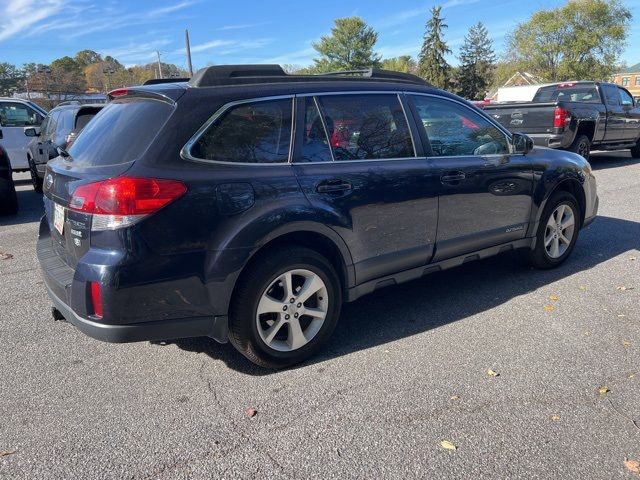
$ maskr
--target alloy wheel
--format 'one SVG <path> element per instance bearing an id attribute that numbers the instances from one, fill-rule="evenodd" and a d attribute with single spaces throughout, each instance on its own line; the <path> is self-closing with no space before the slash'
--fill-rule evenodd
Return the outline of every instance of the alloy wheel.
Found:
<path id="1" fill-rule="evenodd" d="M 574 213 L 571 207 L 564 203 L 560 203 L 552 213 L 549 218 L 545 229 L 544 244 L 547 255 L 552 259 L 557 259 L 563 256 L 569 247 L 573 238 L 575 229 L 575 218 Z"/>
<path id="2" fill-rule="evenodd" d="M 326 285 L 319 275 L 309 270 L 303 269 L 293 269 L 280 275 L 272 281 L 261 296 L 257 306 L 256 317 L 257 329 L 261 339 L 268 347 L 281 352 L 289 352 L 302 348 L 314 338 L 323 326 L 328 311 L 329 301 Z"/>

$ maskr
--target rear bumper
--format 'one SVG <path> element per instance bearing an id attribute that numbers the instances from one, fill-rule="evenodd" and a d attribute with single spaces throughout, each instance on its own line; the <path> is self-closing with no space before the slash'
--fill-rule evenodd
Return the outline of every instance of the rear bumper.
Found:
<path id="1" fill-rule="evenodd" d="M 76 314 L 68 305 L 55 295 L 49 285 L 45 283 L 50 297 L 54 305 L 65 318 L 69 322 L 85 334 L 91 337 L 105 342 L 118 343 L 145 341 L 166 340 L 180 338 L 208 336 L 221 343 L 226 343 L 228 339 L 228 326 L 227 317 L 198 317 L 167 321 L 147 322 L 139 324 L 109 325 L 83 318 Z"/>
<path id="2" fill-rule="evenodd" d="M 118 312 L 128 310 L 131 314 L 126 318 L 120 315 L 108 317 L 114 320 L 106 323 L 78 312 L 87 312 L 87 281 L 103 281 L 104 277 L 91 278 L 92 270 L 81 260 L 74 270 L 62 259 L 52 246 L 51 234 L 46 216 L 41 221 L 37 249 L 37 253 L 45 285 L 53 304 L 61 312 L 65 319 L 87 335 L 102 341 L 119 343 L 128 342 L 172 339 L 203 336 L 208 336 L 222 343 L 228 342 L 228 323 L 226 315 L 182 315 L 178 318 L 168 318 L 157 320 L 163 316 L 149 317 L 150 308 L 137 290 L 132 294 L 115 289 L 108 290 L 110 305 L 118 307 L 111 310 Z M 120 268 L 124 268 L 122 264 L 111 265 L 103 264 L 99 268 L 109 273 Z M 163 290 L 159 289 L 158 296 L 166 299 Z M 138 297 L 138 302 L 132 302 L 130 296 Z M 134 317 L 138 322 L 130 322 Z"/>
<path id="3" fill-rule="evenodd" d="M 566 145 L 563 144 L 565 136 L 561 134 L 527 134 L 531 138 L 536 146 L 540 146 L 552 148 L 562 148 Z"/>

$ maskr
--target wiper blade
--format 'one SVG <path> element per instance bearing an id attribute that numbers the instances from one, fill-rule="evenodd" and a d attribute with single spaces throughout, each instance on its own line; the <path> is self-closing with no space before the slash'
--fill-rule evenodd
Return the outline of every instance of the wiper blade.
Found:
<path id="1" fill-rule="evenodd" d="M 59 155 L 65 158 L 71 158 L 70 154 L 62 147 L 57 147 L 57 151 Z"/>

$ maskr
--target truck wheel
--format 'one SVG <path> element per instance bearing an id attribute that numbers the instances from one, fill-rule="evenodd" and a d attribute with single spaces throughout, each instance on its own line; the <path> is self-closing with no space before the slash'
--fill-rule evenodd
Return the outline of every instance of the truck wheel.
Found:
<path id="1" fill-rule="evenodd" d="M 231 343 L 248 359 L 261 366 L 275 369 L 287 367 L 303 361 L 319 350 L 333 332 L 339 316 L 342 300 L 340 281 L 332 265 L 323 256 L 308 248 L 291 247 L 275 250 L 258 258 L 241 278 L 230 307 L 229 336 Z"/>
<path id="2" fill-rule="evenodd" d="M 558 191 L 551 195 L 542 213 L 536 236 L 536 243 L 534 249 L 527 251 L 529 263 L 538 268 L 547 269 L 556 267 L 567 259 L 575 246 L 580 228 L 580 211 L 575 197 L 566 191 Z"/>
<path id="3" fill-rule="evenodd" d="M 590 152 L 590 146 L 591 146 L 589 138 L 585 135 L 578 135 L 574 141 L 568 149 L 570 151 L 576 153 L 580 155 L 587 160 L 589 160 Z"/>
<path id="4" fill-rule="evenodd" d="M 632 158 L 640 158 L 640 140 L 638 140 L 635 147 L 633 147 L 630 149 Z"/>
<path id="5" fill-rule="evenodd" d="M 0 178 L 0 214 L 5 215 L 13 215 L 17 213 L 18 209 L 17 195 L 16 194 L 15 186 L 12 179 L 4 179 Z"/>
<path id="6" fill-rule="evenodd" d="M 29 159 L 29 169 L 32 183 L 35 193 L 42 193 L 43 189 L 43 180 L 39 178 L 35 165 L 32 159 Z"/>

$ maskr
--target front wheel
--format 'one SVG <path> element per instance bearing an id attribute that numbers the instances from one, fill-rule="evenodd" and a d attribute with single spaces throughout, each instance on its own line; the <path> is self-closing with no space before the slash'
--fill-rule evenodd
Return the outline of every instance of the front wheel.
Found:
<path id="1" fill-rule="evenodd" d="M 537 233 L 535 248 L 528 252 L 528 259 L 533 266 L 543 269 L 553 268 L 559 265 L 569 257 L 576 243 L 580 227 L 580 211 L 575 197 L 569 193 L 564 191 L 555 192 L 549 199 L 542 214 Z"/>
<path id="2" fill-rule="evenodd" d="M 589 139 L 586 135 L 578 135 L 574 141 L 568 149 L 570 151 L 576 153 L 580 155 L 587 160 L 589 160 L 591 143 Z"/>
<path id="3" fill-rule="evenodd" d="M 268 368 L 283 368 L 302 362 L 318 351 L 333 332 L 339 316 L 342 300 L 340 281 L 331 263 L 321 255 L 313 250 L 301 247 L 291 247 L 271 251 L 255 260 L 241 279 L 234 296 L 230 310 L 229 335 L 231 343 L 252 362 Z"/>

